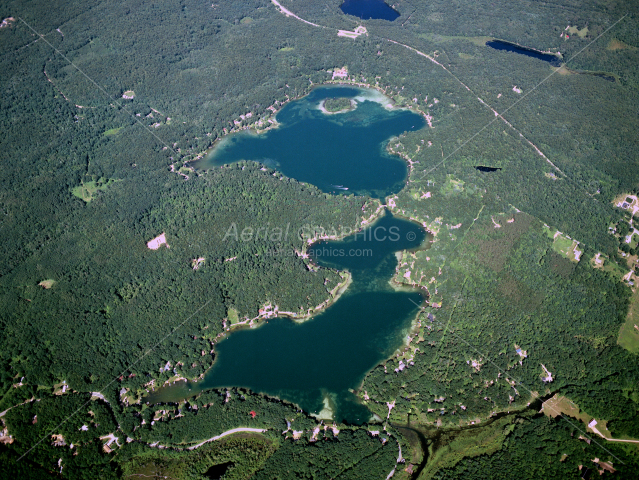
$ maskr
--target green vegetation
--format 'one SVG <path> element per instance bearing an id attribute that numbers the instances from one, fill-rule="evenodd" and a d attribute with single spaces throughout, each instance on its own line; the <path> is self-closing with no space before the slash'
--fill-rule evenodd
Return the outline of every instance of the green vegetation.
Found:
<path id="1" fill-rule="evenodd" d="M 444 195 L 451 195 L 463 192 L 464 188 L 464 180 L 455 179 L 453 175 L 448 175 L 444 184 L 441 189 L 441 193 Z"/>
<path id="2" fill-rule="evenodd" d="M 430 457 L 421 477 L 424 480 L 433 478 L 439 470 L 451 468 L 465 458 L 472 458 L 482 455 L 490 455 L 501 448 L 504 441 L 516 426 L 517 419 L 515 415 L 496 420 L 487 426 L 474 428 L 460 432 L 456 431 L 445 432 L 439 437 L 435 446 L 431 448 Z"/>
<path id="3" fill-rule="evenodd" d="M 628 212 L 614 207 L 613 198 L 639 191 L 637 156 L 639 61 L 639 30 L 625 3 L 516 4 L 425 2 L 396 4 L 401 16 L 395 22 L 364 21 L 369 34 L 354 39 L 337 37 L 337 29 L 353 29 L 352 21 L 339 13 L 339 2 L 280 2 L 318 28 L 284 15 L 269 1 L 159 2 L 117 6 L 105 1 L 23 2 L 12 0 L 4 3 L 2 19 L 16 14 L 47 40 L 41 42 L 21 20 L 2 28 L 0 123 L 2 133 L 0 192 L 0 403 L 3 426 L 14 442 L 0 445 L 0 471 L 9 478 L 118 478 L 135 474 L 202 479 L 212 467 L 228 464 L 228 478 L 348 478 L 385 478 L 392 469 L 405 478 L 407 465 L 396 465 L 397 445 L 407 446 L 399 432 L 383 442 L 360 429 L 339 425 L 339 436 L 323 430 L 317 442 L 308 441 L 318 423 L 289 405 L 245 391 L 209 392 L 180 405 L 145 405 L 132 402 L 176 374 L 195 379 L 211 367 L 213 345 L 225 319 L 254 318 L 267 301 L 292 310 L 321 303 L 341 277 L 333 270 L 309 271 L 300 256 L 265 257 L 270 248 L 300 249 L 304 241 L 296 236 L 223 241 L 230 227 L 290 226 L 290 233 L 307 224 L 357 226 L 377 208 L 365 198 L 326 196 L 314 188 L 248 162 L 198 173 L 181 169 L 227 133 L 271 120 L 282 104 L 329 80 L 334 69 L 348 64 L 350 78 L 376 86 L 405 107 L 418 107 L 432 118 L 432 127 L 399 136 L 397 151 L 413 162 L 407 188 L 395 197 L 393 212 L 423 222 L 436 236 L 427 255 L 404 255 L 401 272 L 428 289 L 430 306 L 420 315 L 420 331 L 407 349 L 370 372 L 358 393 L 381 419 L 395 401 L 389 421 L 448 435 L 424 467 L 431 478 L 572 478 L 580 464 L 595 468 L 592 458 L 614 463 L 615 479 L 636 477 L 637 449 L 599 439 L 588 445 L 565 419 L 531 415 L 536 395 L 567 394 L 587 415 L 605 419 L 612 436 L 639 438 L 636 291 L 619 282 L 638 243 L 624 240 L 630 229 Z M 485 47 L 486 35 L 542 50 L 561 51 L 571 71 L 589 75 L 555 74 L 545 62 Z M 264 434 L 238 434 L 190 451 L 175 451 L 237 427 L 269 428 Z M 549 238 L 544 225 L 579 242 L 583 261 L 570 261 L 567 237 Z M 145 243 L 164 231 L 170 248 L 149 251 Z M 100 436 L 117 435 L 120 446 L 107 454 Z M 473 428 L 508 410 L 517 415 L 496 419 L 483 430 Z M 190 261 L 201 256 L 207 261 L 194 273 Z M 499 165 L 500 171 L 478 172 L 477 165 Z M 63 436 L 66 446 L 55 446 L 49 432 Z M 568 41 L 560 36 L 568 25 L 577 29 Z M 542 380 L 542 365 L 552 373 L 552 382 Z M 401 45 L 428 54 L 447 69 Z M 99 390 L 108 401 L 90 399 Z M 599 251 L 603 265 L 590 263 Z M 131 402 L 120 402 L 123 388 Z"/>
<path id="4" fill-rule="evenodd" d="M 142 384 L 147 373 L 157 377 L 157 370 L 168 361 L 185 364 L 183 373 L 190 378 L 196 377 L 210 366 L 211 356 L 202 357 L 199 352 L 212 350 L 210 341 L 222 330 L 222 321 L 233 308 L 240 317 L 256 317 L 261 306 L 271 301 L 285 311 L 318 305 L 329 296 L 329 291 L 342 280 L 338 273 L 328 270 L 316 272 L 306 270 L 302 259 L 295 255 L 282 255 L 275 263 L 266 253 L 271 250 L 300 251 L 305 242 L 298 233 L 304 225 L 346 225 L 356 229 L 362 213 L 362 200 L 355 197 L 330 197 L 309 186 L 279 176 L 254 164 L 240 163 L 185 182 L 176 175 L 168 178 L 170 188 L 143 213 L 122 215 L 116 234 L 104 228 L 105 220 L 129 203 L 127 197 L 104 194 L 90 202 L 87 212 L 75 215 L 84 227 L 72 228 L 3 279 L 2 302 L 7 308 L 3 314 L 6 338 L 18 345 L 31 344 L 18 350 L 31 360 L 14 364 L 12 376 L 19 374 L 38 384 L 49 384 L 52 376 L 66 380 L 75 390 L 90 391 L 121 371 L 132 354 L 137 357 L 169 332 L 177 319 L 187 319 L 200 307 L 199 314 L 176 333 L 173 340 L 161 345 L 150 355 L 141 357 L 133 371 L 137 376 L 127 383 L 134 391 Z M 156 251 L 149 250 L 144 243 L 164 231 L 170 248 Z M 43 279 L 40 271 L 57 280 L 55 288 L 47 290 L 36 285 Z M 203 256 L 209 260 L 194 273 L 190 264 L 192 259 Z M 249 238 L 239 237 L 247 227 L 257 232 Z M 68 356 L 65 362 L 55 360 L 63 352 Z M 44 338 L 36 334 L 41 328 L 48 332 Z M 108 351 L 111 361 L 104 361 Z"/>
<path id="5" fill-rule="evenodd" d="M 7 412 L 3 418 L 5 425 L 17 440 L 10 446 L 19 456 L 43 439 L 28 455 L 29 461 L 49 469 L 61 458 L 66 477 L 75 479 L 85 478 L 85 473 L 97 478 L 117 478 L 117 468 L 102 451 L 102 444 L 98 437 L 103 436 L 115 431 L 117 424 L 112 412 L 108 405 L 101 401 L 89 401 L 91 394 L 70 394 L 54 396 L 41 391 L 37 393 L 39 401 L 32 401 L 20 407 L 13 408 Z M 64 422 L 71 414 L 74 414 L 68 421 Z M 82 430 L 83 424 L 87 430 Z"/>
<path id="6" fill-rule="evenodd" d="M 348 110 L 352 108 L 351 100 L 347 98 L 329 98 L 324 101 L 324 108 L 329 112 L 336 112 Z"/>
<path id="7" fill-rule="evenodd" d="M 574 262 L 579 261 L 582 253 L 583 253 L 579 248 L 579 242 L 576 241 L 562 234 L 558 231 L 555 232 L 547 226 L 544 226 L 546 233 L 553 241 L 552 247 L 554 251 Z"/>
<path id="8" fill-rule="evenodd" d="M 229 308 L 227 314 L 229 322 L 229 325 L 233 325 L 238 323 L 239 321 L 238 313 L 236 309 L 234 308 Z"/>
<path id="9" fill-rule="evenodd" d="M 101 179 L 84 182 L 79 185 L 71 189 L 71 193 L 75 196 L 81 199 L 86 203 L 91 202 L 98 191 L 105 191 L 118 180 L 99 178 Z"/>
<path id="10" fill-rule="evenodd" d="M 433 478 L 437 479 L 452 478 L 481 479 L 486 477 L 486 472 L 490 472 L 490 478 L 499 479 L 511 479 L 516 471 L 524 478 L 571 478 L 579 475 L 579 464 L 592 470 L 603 470 L 602 464 L 613 465 L 616 472 L 612 477 L 623 478 L 631 478 L 638 461 L 636 449 L 627 449 L 618 444 L 606 443 L 606 451 L 602 450 L 595 442 L 589 443 L 579 438 L 580 432 L 571 425 L 560 418 L 554 420 L 547 417 L 522 418 L 504 442 L 502 448 L 494 454 L 464 459 L 454 467 L 440 471 Z M 598 465 L 593 462 L 594 458 L 600 459 Z"/>
<path id="11" fill-rule="evenodd" d="M 225 479 L 243 479 L 248 478 L 257 471 L 276 449 L 273 441 L 258 437 L 239 436 L 225 439 L 217 443 L 207 444 L 192 452 L 160 452 L 153 449 L 146 451 L 140 448 L 134 449 L 120 455 L 126 457 L 130 457 L 130 461 L 121 460 L 123 477 L 129 477 L 144 476 L 153 478 L 162 477 L 181 479 L 199 479 L 210 478 L 223 472 Z"/>
<path id="12" fill-rule="evenodd" d="M 117 134 L 125 127 L 118 127 L 116 128 L 112 128 L 104 132 L 103 136 L 112 136 Z"/>
<path id="13" fill-rule="evenodd" d="M 632 353 L 639 354 L 639 288 L 635 288 L 632 297 L 626 321 L 622 324 L 618 338 L 618 344 Z"/>
<path id="14" fill-rule="evenodd" d="M 394 469 L 396 464 L 397 444 L 392 437 L 385 446 L 380 440 L 369 436 L 363 428 L 354 431 L 342 430 L 335 438 L 329 428 L 326 439 L 313 444 L 305 442 L 296 443 L 286 442 L 269 460 L 268 464 L 253 477 L 260 480 L 279 478 L 283 480 L 302 478 L 336 478 L 353 479 L 386 478 L 390 471 Z"/>

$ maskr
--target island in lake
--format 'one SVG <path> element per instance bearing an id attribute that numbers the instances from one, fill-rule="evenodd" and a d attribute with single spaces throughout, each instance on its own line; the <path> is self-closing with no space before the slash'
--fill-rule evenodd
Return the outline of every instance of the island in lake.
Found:
<path id="1" fill-rule="evenodd" d="M 277 113 L 278 128 L 261 133 L 245 130 L 227 136 L 215 144 L 209 154 L 193 166 L 199 169 L 207 169 L 246 160 L 258 162 L 299 181 L 311 183 L 327 193 L 365 195 L 381 199 L 399 192 L 404 186 L 409 173 L 407 163 L 398 156 L 387 152 L 386 148 L 390 138 L 421 129 L 427 124 L 423 116 L 407 109 L 392 108 L 390 99 L 374 89 L 339 86 L 321 86 L 313 89 L 308 95 L 288 103 Z M 327 103 L 332 109 L 357 102 L 357 108 L 335 115 L 327 115 L 317 107 Z"/>
<path id="2" fill-rule="evenodd" d="M 348 98 L 340 97 L 332 97 L 334 98 L 329 98 L 320 103 L 320 109 L 323 113 L 330 114 L 341 113 L 349 111 L 355 109 L 357 104 L 355 100 L 352 100 Z"/>

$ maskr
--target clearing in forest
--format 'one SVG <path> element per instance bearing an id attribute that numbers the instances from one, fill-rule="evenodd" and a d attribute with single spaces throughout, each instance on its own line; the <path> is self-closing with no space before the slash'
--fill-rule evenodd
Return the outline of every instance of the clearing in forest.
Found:
<path id="1" fill-rule="evenodd" d="M 588 33 L 588 28 L 589 27 L 585 26 L 580 30 L 579 28 L 575 26 L 571 26 L 567 28 L 568 33 L 571 35 L 576 35 L 581 38 L 585 38 Z"/>
<path id="2" fill-rule="evenodd" d="M 553 232 L 548 226 L 544 226 L 544 229 L 549 238 L 553 239 L 553 243 L 552 247 L 554 251 L 574 262 L 579 262 L 583 251 L 579 249 L 579 241 L 574 240 L 558 231 Z"/>
<path id="3" fill-rule="evenodd" d="M 465 183 L 463 180 L 457 179 L 452 175 L 448 175 L 445 183 L 442 187 L 440 192 L 444 195 L 449 195 L 458 194 L 463 192 Z"/>
<path id="4" fill-rule="evenodd" d="M 590 418 L 586 413 L 580 413 L 579 406 L 566 397 L 556 394 L 554 396 L 543 403 L 542 406 L 541 412 L 550 417 L 555 418 L 563 414 L 565 414 L 569 416 L 582 421 L 587 424 Z"/>
<path id="5" fill-rule="evenodd" d="M 594 433 L 600 437 L 612 442 L 616 442 L 639 443 L 639 440 L 628 438 L 613 438 L 612 434 L 607 427 L 608 420 L 599 420 L 584 412 L 579 410 L 579 406 L 566 397 L 556 394 L 541 405 L 542 409 L 540 413 L 542 413 L 553 418 L 563 414 L 571 417 L 583 422 L 586 426 L 586 431 L 589 434 Z M 587 438 L 580 435 L 578 438 L 590 442 Z"/>
<path id="6" fill-rule="evenodd" d="M 567 397 L 556 394 L 554 396 L 543 403 L 541 412 L 550 417 L 555 418 L 563 414 L 576 419 L 582 422 L 590 428 L 590 424 L 595 420 L 592 416 L 580 410 L 579 406 Z M 612 438 L 611 432 L 607 429 L 606 420 L 596 420 L 593 425 L 604 438 Z"/>
<path id="7" fill-rule="evenodd" d="M 103 134 L 105 136 L 112 136 L 117 134 L 125 127 L 116 127 L 118 128 L 114 128 L 106 130 Z"/>
<path id="8" fill-rule="evenodd" d="M 55 280 L 49 279 L 45 279 L 37 284 L 45 289 L 48 289 L 52 288 L 55 283 L 56 283 Z"/>
<path id="9" fill-rule="evenodd" d="M 366 28 L 362 26 L 358 26 L 354 31 L 340 30 L 338 32 L 338 36 L 343 37 L 352 38 L 350 39 L 355 39 L 361 35 L 368 35 L 367 32 Z"/>
<path id="10" fill-rule="evenodd" d="M 619 345 L 632 353 L 639 354 L 639 288 L 635 288 L 632 297 L 626 321 L 622 325 L 619 334 L 617 342 Z"/>
<path id="11" fill-rule="evenodd" d="M 619 277 L 620 279 L 628 274 L 628 270 L 622 267 L 614 261 L 610 261 L 609 257 L 599 252 L 591 260 L 591 266 L 594 268 L 602 269 L 603 271 L 610 272 L 614 275 Z"/>
<path id="12" fill-rule="evenodd" d="M 71 189 L 71 193 L 75 196 L 83 200 L 84 202 L 88 203 L 94 198 L 95 194 L 99 191 L 105 191 L 109 186 L 118 181 L 114 179 L 108 179 L 100 178 L 100 179 L 87 182 L 82 182 L 81 185 L 75 187 Z"/>
<path id="13" fill-rule="evenodd" d="M 635 50 L 638 48 L 625 43 L 617 39 L 613 38 L 614 39 L 611 39 L 607 47 L 606 47 L 608 51 L 624 50 L 628 49 Z"/>

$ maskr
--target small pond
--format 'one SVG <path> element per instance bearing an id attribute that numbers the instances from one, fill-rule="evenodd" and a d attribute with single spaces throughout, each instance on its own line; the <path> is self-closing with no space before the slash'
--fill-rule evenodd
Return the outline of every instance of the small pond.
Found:
<path id="1" fill-rule="evenodd" d="M 561 66 L 561 58 L 557 55 L 542 52 L 532 49 L 524 47 L 508 42 L 500 40 L 491 40 L 486 43 L 486 45 L 494 49 L 509 52 L 520 54 L 530 57 L 545 61 L 556 67 Z"/>
<path id="2" fill-rule="evenodd" d="M 340 7 L 343 13 L 355 16 L 365 20 L 370 19 L 379 19 L 393 21 L 401 15 L 383 0 L 345 0 L 343 4 Z"/>

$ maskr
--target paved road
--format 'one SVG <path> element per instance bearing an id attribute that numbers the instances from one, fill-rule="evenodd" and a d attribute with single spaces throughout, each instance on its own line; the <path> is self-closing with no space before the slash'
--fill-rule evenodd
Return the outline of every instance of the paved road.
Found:
<path id="1" fill-rule="evenodd" d="M 608 441 L 613 442 L 634 443 L 639 443 L 639 440 L 634 440 L 616 439 L 610 438 L 603 435 L 597 428 L 593 426 L 594 427 L 589 427 L 591 430 L 602 438 Z"/>

